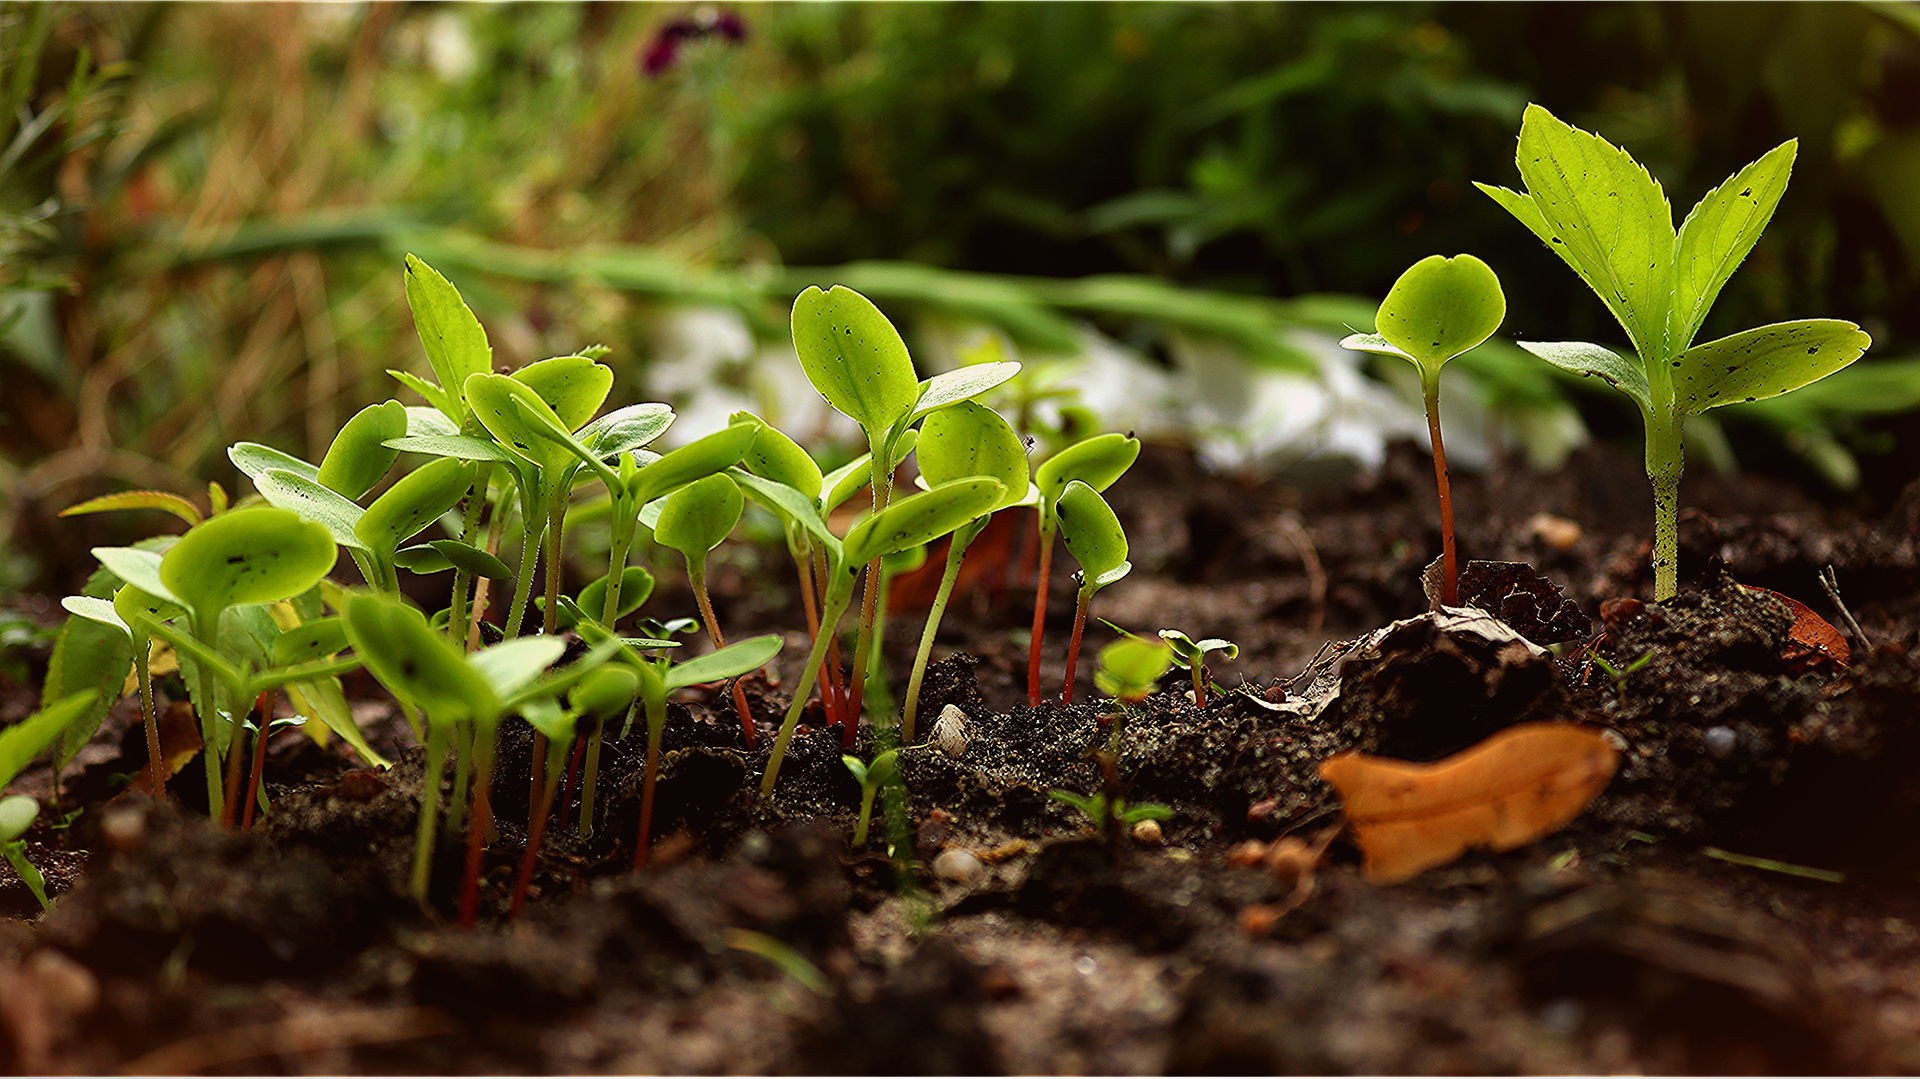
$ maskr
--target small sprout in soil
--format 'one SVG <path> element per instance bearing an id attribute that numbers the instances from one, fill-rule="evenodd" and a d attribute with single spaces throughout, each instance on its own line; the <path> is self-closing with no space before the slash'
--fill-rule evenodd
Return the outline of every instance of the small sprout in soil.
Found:
<path id="1" fill-rule="evenodd" d="M 1172 663 L 1192 672 L 1194 701 L 1197 708 L 1204 709 L 1207 703 L 1207 688 L 1209 681 L 1206 660 L 1208 654 L 1218 652 L 1224 659 L 1231 660 L 1238 656 L 1239 648 L 1236 643 L 1222 638 L 1207 638 L 1197 642 L 1179 630 L 1161 629 L 1158 634 L 1173 650 Z"/>
<path id="2" fill-rule="evenodd" d="M 1625 151 L 1559 120 L 1539 105 L 1529 105 L 1523 117 L 1515 160 L 1527 191 L 1475 184 L 1539 237 L 1591 287 L 1625 330 L 1639 361 L 1586 342 L 1522 342 L 1520 346 L 1555 366 L 1585 376 L 1596 376 L 1632 398 L 1641 413 L 1646 437 L 1645 462 L 1655 499 L 1654 599 L 1667 600 L 1677 593 L 1677 491 L 1684 464 L 1684 420 L 1720 405 L 1772 397 L 1811 383 L 1855 361 L 1871 344 L 1870 337 L 1849 321 L 1815 319 L 1769 324 L 1695 346 L 1693 340 L 1723 286 L 1759 239 L 1788 184 L 1798 143 L 1790 139 L 1747 166 L 1697 202 L 1677 231 L 1662 187 Z"/>
<path id="3" fill-rule="evenodd" d="M 887 750 L 875 756 L 870 764 L 862 763 L 856 756 L 842 755 L 843 762 L 862 788 L 861 804 L 851 844 L 856 848 L 866 845 L 872 809 L 876 794 L 886 785 L 898 782 L 901 778 L 897 762 L 897 750 Z"/>
<path id="4" fill-rule="evenodd" d="M 1038 567 L 1035 604 L 1030 640 L 1028 683 L 1030 707 L 1040 704 L 1039 671 L 1054 537 L 1059 526 L 1058 502 L 1068 484 L 1076 479 L 1096 492 L 1104 491 L 1131 467 L 1140 452 L 1140 442 L 1132 436 L 1108 433 L 1069 445 L 1037 467 L 1034 477 L 1037 502 Z"/>
<path id="5" fill-rule="evenodd" d="M 654 526 L 654 540 L 681 553 L 686 561 L 689 582 L 714 649 L 726 648 L 726 639 L 716 619 L 707 587 L 706 567 L 708 554 L 730 535 L 743 512 L 744 500 L 738 485 L 724 473 L 715 472 L 683 487 L 666 497 Z M 758 741 L 744 691 L 736 679 L 730 687 L 746 745 L 753 746 Z"/>
<path id="6" fill-rule="evenodd" d="M 1457 606 L 1457 570 L 1453 510 L 1439 415 L 1439 377 L 1442 366 L 1450 359 L 1480 345 L 1501 325 L 1507 306 L 1497 276 L 1483 261 L 1467 253 L 1451 258 L 1434 255 L 1417 262 L 1400 276 L 1378 309 L 1376 334 L 1353 334 L 1340 342 L 1344 347 L 1400 357 L 1414 364 L 1419 372 L 1430 437 L 1440 509 L 1443 556 L 1443 605 Z"/>
<path id="7" fill-rule="evenodd" d="M 1125 577 L 1131 569 L 1127 540 L 1117 518 L 1105 501 L 1091 486 L 1077 479 L 1068 482 L 1058 497 L 1054 509 L 1064 542 L 1081 567 L 1075 577 L 1079 584 L 1074 625 L 1068 648 L 1062 702 L 1071 705 L 1077 658 L 1091 599 L 1101 589 Z"/>
<path id="8" fill-rule="evenodd" d="M 1164 821 L 1172 818 L 1174 810 L 1162 804 L 1149 802 L 1130 804 L 1119 798 L 1112 799 L 1104 792 L 1082 795 L 1065 789 L 1053 789 L 1048 791 L 1049 798 L 1078 811 L 1087 817 L 1095 833 L 1105 831 L 1116 824 L 1128 828 L 1142 821 Z"/>
<path id="9" fill-rule="evenodd" d="M 1103 647 L 1098 655 L 1095 682 L 1098 689 L 1112 697 L 1124 708 L 1136 705 L 1158 689 L 1159 680 L 1176 661 L 1175 649 L 1166 634 L 1173 631 L 1161 631 L 1162 639 L 1149 639 L 1128 635 Z"/>
<path id="10" fill-rule="evenodd" d="M 12 795 L 0 799 L 0 854 L 12 867 L 40 904 L 43 910 L 50 909 L 50 902 L 46 894 L 44 877 L 27 858 L 25 835 L 38 815 L 39 805 L 33 798 L 22 795 Z"/>
<path id="11" fill-rule="evenodd" d="M 1622 667 L 1616 666 L 1598 654 L 1591 656 L 1591 662 L 1602 670 L 1611 680 L 1616 696 L 1624 701 L 1626 693 L 1626 683 L 1631 675 L 1651 662 L 1654 653 L 1648 652 Z"/>

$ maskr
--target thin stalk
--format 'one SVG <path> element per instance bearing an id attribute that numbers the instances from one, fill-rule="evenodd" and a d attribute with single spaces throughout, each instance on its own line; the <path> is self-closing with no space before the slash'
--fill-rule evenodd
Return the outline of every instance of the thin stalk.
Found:
<path id="1" fill-rule="evenodd" d="M 231 827 L 235 824 L 238 813 L 244 764 L 246 760 L 246 725 L 241 715 L 235 712 L 229 732 L 230 736 L 225 761 L 224 801 L 219 819 L 222 826 Z"/>
<path id="2" fill-rule="evenodd" d="M 249 783 L 240 827 L 242 831 L 251 829 L 266 762 L 267 738 L 270 721 L 270 707 L 267 694 L 263 693 L 258 701 L 259 733 L 255 740 L 251 777 Z"/>
<path id="3" fill-rule="evenodd" d="M 567 767 L 563 784 L 559 794 L 559 817 L 555 826 L 564 831 L 570 819 L 574 792 L 578 782 L 588 738 L 576 735 L 572 742 L 571 752 L 568 756 Z"/>
<path id="4" fill-rule="evenodd" d="M 478 580 L 475 590 L 473 607 L 466 639 L 466 651 L 477 651 L 480 646 L 480 628 L 490 604 L 490 594 L 493 581 L 489 577 Z M 507 515 L 497 504 L 495 511 L 490 517 L 485 549 L 491 554 L 497 555 L 504 535 Z M 504 492 L 500 501 L 504 503 Z"/>
<path id="5" fill-rule="evenodd" d="M 136 631 L 133 635 L 133 656 L 138 684 L 149 755 L 148 781 L 152 797 L 157 801 L 164 800 L 166 779 L 159 738 L 157 714 L 150 670 L 150 641 L 145 633 Z"/>
<path id="6" fill-rule="evenodd" d="M 562 549 L 566 501 L 564 497 L 555 499 L 550 508 L 545 550 L 543 558 L 545 569 L 545 604 L 542 621 L 542 634 L 550 636 L 557 632 L 558 601 L 560 581 L 562 573 Z"/>
<path id="7" fill-rule="evenodd" d="M 1038 563 L 1035 605 L 1030 636 L 1029 677 L 1029 706 L 1037 706 L 1040 702 L 1040 678 L 1041 650 L 1049 588 L 1053 541 L 1053 531 L 1045 526 L 1047 514 L 1044 508 L 1039 511 L 1037 522 Z"/>
<path id="8" fill-rule="evenodd" d="M 957 531 L 950 542 L 945 567 L 922 634 L 910 674 L 900 730 L 900 740 L 903 745 L 913 745 L 921 688 L 937 632 L 957 581 L 967 547 L 980 530 L 971 523 Z M 983 527 L 986 517 L 975 523 Z"/>
<path id="9" fill-rule="evenodd" d="M 1075 618 L 1068 650 L 1062 700 L 1063 704 L 1071 705 L 1074 680 L 1083 631 L 1094 589 L 1084 586 L 1078 589 Z"/>
<path id="10" fill-rule="evenodd" d="M 450 744 L 450 723 L 444 719 L 428 723 L 428 738 L 426 748 L 426 773 L 423 785 L 422 802 L 410 878 L 410 892 L 418 903 L 424 905 L 428 894 L 432 856 L 439 816 L 441 786 Z"/>
<path id="11" fill-rule="evenodd" d="M 633 867 L 637 871 L 645 868 L 650 852 L 653 801 L 657 779 L 661 742 L 666 721 L 666 691 L 664 683 L 650 676 L 643 676 L 642 694 L 644 698 L 648 729 L 648 739 L 642 789 L 642 800 Z"/>
<path id="12" fill-rule="evenodd" d="M 456 569 L 452 587 L 448 625 L 449 638 L 456 643 L 466 640 L 473 608 L 469 601 L 469 590 L 477 582 L 464 570 Z M 480 518 L 487 501 L 486 496 L 493 469 L 492 462 L 482 462 L 475 481 L 465 501 L 460 539 L 469 543 L 479 527 Z"/>
<path id="13" fill-rule="evenodd" d="M 862 788 L 862 797 L 860 809 L 851 843 L 854 848 L 860 848 L 866 844 L 874 798 L 879 788 L 879 784 L 863 783 Z"/>
<path id="14" fill-rule="evenodd" d="M 1449 476 L 1440 425 L 1438 371 L 1429 372 L 1423 367 L 1421 371 L 1423 395 L 1430 436 L 1441 520 L 1443 559 L 1442 605 L 1458 606 L 1457 569 L 1454 518 L 1450 492 Z"/>
<path id="15" fill-rule="evenodd" d="M 519 565 L 516 570 L 515 588 L 510 606 L 507 624 L 503 627 L 504 635 L 509 638 L 520 636 L 526 610 L 530 600 L 533 575 L 536 568 L 537 554 L 541 541 L 536 518 L 528 513 L 522 531 L 522 543 Z"/>
<path id="16" fill-rule="evenodd" d="M 492 824 L 490 788 L 492 784 L 494 731 L 481 731 L 476 723 L 474 743 L 476 760 L 474 764 L 472 808 L 468 824 L 468 842 L 458 922 L 462 928 L 470 928 L 476 923 L 480 872 L 482 865 L 485 841 Z"/>
<path id="17" fill-rule="evenodd" d="M 566 743 L 556 742 L 543 765 L 547 776 L 542 799 L 530 824 L 525 851 L 516 883 L 508 916 L 509 921 L 516 919 L 524 906 L 539 851 L 543 843 L 548 818 L 551 812 L 554 793 L 560 784 L 559 772 L 564 762 Z"/>
<path id="18" fill-rule="evenodd" d="M 458 830 L 464 822 L 471 788 L 476 735 L 470 722 L 458 728 L 461 741 L 455 760 L 455 774 L 453 787 L 448 804 L 448 818 L 447 825 L 450 830 Z"/>
<path id="19" fill-rule="evenodd" d="M 877 606 L 881 559 L 875 558 L 865 566 L 861 614 L 855 639 L 853 666 L 846 684 L 849 701 L 843 720 L 843 744 L 847 749 L 853 746 L 858 727 L 862 719 L 865 680 Z"/>
<path id="20" fill-rule="evenodd" d="M 715 651 L 726 647 L 726 641 L 715 616 L 706 584 L 705 559 L 686 559 L 689 580 L 695 595 L 697 605 Z M 731 695 L 741 724 L 746 745 L 751 749 L 757 745 L 757 731 L 754 726 L 744 691 L 736 678 L 730 685 Z"/>
<path id="21" fill-rule="evenodd" d="M 817 636 L 791 703 L 774 742 L 760 790 L 761 798 L 770 797 L 776 782 L 780 766 L 795 734 L 800 717 L 827 653 L 829 645 L 834 639 L 839 621 L 851 600 L 851 589 L 830 590 L 825 610 L 822 615 L 821 631 Z"/>
<path id="22" fill-rule="evenodd" d="M 581 814 L 576 829 L 576 834 L 583 838 L 591 837 L 594 829 L 598 778 L 605 730 L 605 724 L 597 726 L 592 736 L 587 740 L 581 785 Z M 630 727 L 632 714 L 630 707 L 628 722 Z"/>
<path id="23" fill-rule="evenodd" d="M 225 802 L 221 779 L 218 732 L 218 706 L 215 694 L 216 681 L 210 664 L 202 662 L 198 664 L 201 686 L 200 700 L 204 713 L 200 716 L 203 745 L 203 761 L 207 788 L 210 817 L 217 820 L 223 818 Z M 198 636 L 209 619 L 203 619 L 196 613 L 191 620 L 193 628 Z M 217 638 L 217 623 L 213 633 Z"/>

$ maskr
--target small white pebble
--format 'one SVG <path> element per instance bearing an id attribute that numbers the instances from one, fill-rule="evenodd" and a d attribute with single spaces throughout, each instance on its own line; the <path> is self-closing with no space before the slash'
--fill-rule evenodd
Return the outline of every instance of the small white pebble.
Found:
<path id="1" fill-rule="evenodd" d="M 950 757 L 959 758 L 966 752 L 970 739 L 970 726 L 967 715 L 955 704 L 947 704 L 941 711 L 934 724 L 931 734 L 931 741 Z"/>
<path id="2" fill-rule="evenodd" d="M 100 827 L 101 836 L 110 847 L 122 854 L 130 854 L 141 846 L 146 837 L 146 825 L 142 812 L 136 808 L 122 807 L 114 810 L 103 817 Z"/>
<path id="3" fill-rule="evenodd" d="M 1163 840 L 1163 831 L 1159 822 L 1152 819 L 1144 819 L 1134 823 L 1131 830 L 1131 835 L 1135 842 L 1145 846 L 1159 846 Z"/>
<path id="4" fill-rule="evenodd" d="M 1732 754 L 1737 746 L 1737 735 L 1731 728 L 1724 726 L 1715 726 L 1707 729 L 1703 735 L 1706 752 L 1711 757 L 1717 760 L 1724 760 Z"/>
<path id="5" fill-rule="evenodd" d="M 977 882 L 986 872 L 985 864 L 969 850 L 951 848 L 943 851 L 933 859 L 932 868 L 936 876 L 949 882 L 965 886 Z"/>

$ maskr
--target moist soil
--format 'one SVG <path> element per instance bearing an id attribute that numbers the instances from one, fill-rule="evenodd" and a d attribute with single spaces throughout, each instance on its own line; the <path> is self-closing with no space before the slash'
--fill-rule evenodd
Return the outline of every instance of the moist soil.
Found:
<path id="1" fill-rule="evenodd" d="M 189 764 L 160 803 L 124 790 L 146 759 L 133 702 L 118 706 L 28 840 L 56 898 L 48 914 L 0 868 L 0 1057 L 12 1072 L 401 1073 L 1879 1072 L 1920 1070 L 1920 677 L 1920 483 L 1874 514 L 1832 507 L 1766 479 L 1691 476 L 1683 490 L 1681 596 L 1650 603 L 1650 502 L 1636 460 L 1605 447 L 1584 451 L 1557 474 L 1454 477 L 1463 558 L 1462 598 L 1543 648 L 1508 647 L 1429 616 L 1421 570 L 1440 548 L 1427 459 L 1403 446 L 1376 473 L 1317 491 L 1204 474 L 1183 451 L 1152 447 L 1109 497 L 1130 533 L 1133 573 L 1095 598 L 1093 614 L 1139 634 L 1170 627 L 1239 644 L 1201 709 L 1183 671 L 1125 710 L 1092 689 L 1093 656 L 1115 630 L 1090 627 L 1071 706 L 1058 703 L 1073 605 L 1070 557 L 1057 556 L 1039 706 L 1026 703 L 1032 524 L 987 533 L 943 626 L 921 710 L 923 728 L 953 704 L 942 739 L 900 751 L 906 797 L 878 805 L 869 843 L 850 845 L 860 797 L 836 731 L 810 714 L 771 799 L 751 798 L 806 647 L 784 551 L 730 546 L 712 575 L 720 620 L 732 635 L 784 630 L 789 647 L 748 689 L 761 739 L 747 749 L 728 693 L 696 688 L 670 707 L 648 868 L 633 870 L 642 738 L 609 744 L 592 835 L 554 820 L 522 915 L 507 917 L 524 845 L 530 733 L 509 721 L 477 927 L 457 926 L 460 838 L 443 843 L 427 910 L 405 897 L 422 764 L 392 706 L 370 681 L 348 682 L 369 734 L 397 764 L 378 774 L 294 731 L 269 743 L 270 812 L 248 832 L 216 828 L 194 802 L 203 777 Z M 1619 765 L 1606 789 L 1566 828 L 1502 854 L 1478 851 L 1394 885 L 1372 881 L 1318 763 L 1344 749 L 1432 762 L 1515 724 L 1546 719 L 1608 731 Z M 1052 789 L 1167 807 L 1158 827 L 1096 826 Z M 884 642 L 892 670 L 904 672 L 921 627 L 912 578 L 899 580 Z M 1773 592 L 1794 597 L 1847 634 L 1847 658 Z M 648 611 L 693 609 L 664 582 Z M 1818 583 L 1828 566 L 1861 637 Z M 44 769 L 17 786 L 51 801 Z"/>

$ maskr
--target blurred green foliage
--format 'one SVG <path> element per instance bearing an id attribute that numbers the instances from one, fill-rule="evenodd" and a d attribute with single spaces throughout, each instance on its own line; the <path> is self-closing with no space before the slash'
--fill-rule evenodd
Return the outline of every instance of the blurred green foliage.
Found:
<path id="1" fill-rule="evenodd" d="M 228 474 L 220 450 L 243 437 L 311 457 L 360 405 L 397 394 L 384 369 L 420 366 L 393 280 L 403 250 L 455 270 L 504 363 L 516 365 L 606 340 L 635 392 L 663 310 L 718 302 L 773 330 L 800 283 L 846 280 L 905 317 L 923 311 L 983 320 L 1031 347 L 1064 348 L 1079 318 L 1153 352 L 1172 323 L 1262 362 L 1290 362 L 1279 327 L 1317 324 L 1305 294 L 1383 295 L 1400 269 L 1426 254 L 1473 251 L 1508 281 L 1511 335 L 1607 340 L 1606 312 L 1469 182 L 1513 183 L 1514 133 L 1527 100 L 1629 148 L 1683 205 L 1785 137 L 1801 139 L 1796 176 L 1772 228 L 1723 296 L 1704 332 L 1814 314 L 1861 321 L 1888 355 L 1913 354 L 1920 334 L 1920 4 L 1869 3 L 671 4 L 0 4 L 0 507 L 0 531 L 49 556 L 126 540 L 137 519 L 50 523 L 58 507 L 125 485 L 188 491 Z M 1831 432 L 1870 439 L 1893 421 L 1855 420 L 1860 393 L 1833 392 L 1808 413 L 1751 417 L 1847 456 Z M 1172 294 L 1154 277 L 1207 291 Z"/>

